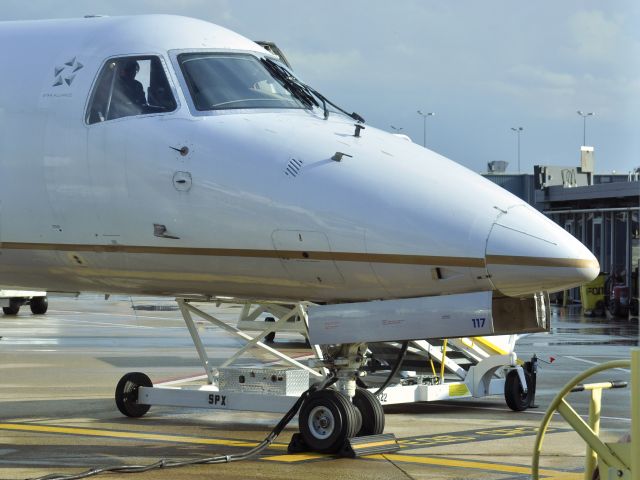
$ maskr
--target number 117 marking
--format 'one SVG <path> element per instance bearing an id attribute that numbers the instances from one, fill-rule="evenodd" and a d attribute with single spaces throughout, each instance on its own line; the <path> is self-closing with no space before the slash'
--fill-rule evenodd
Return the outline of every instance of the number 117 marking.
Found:
<path id="1" fill-rule="evenodd" d="M 480 328 L 484 327 L 486 319 L 484 318 L 473 318 L 472 320 L 473 324 L 473 328 Z"/>

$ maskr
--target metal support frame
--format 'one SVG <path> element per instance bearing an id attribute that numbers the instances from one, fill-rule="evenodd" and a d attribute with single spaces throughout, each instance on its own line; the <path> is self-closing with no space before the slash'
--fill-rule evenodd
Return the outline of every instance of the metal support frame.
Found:
<path id="1" fill-rule="evenodd" d="M 517 356 L 514 352 L 504 355 L 494 355 L 483 360 L 476 365 L 471 366 L 465 383 L 469 388 L 472 396 L 476 398 L 491 395 L 502 394 L 504 391 L 504 375 L 496 378 L 495 376 L 497 372 L 505 372 L 514 369 L 517 371 L 524 393 L 528 392 L 523 368 L 517 364 Z"/>
<path id="2" fill-rule="evenodd" d="M 442 381 L 442 366 L 435 383 L 411 385 L 400 385 L 387 388 L 380 399 L 384 405 L 425 401 L 445 400 L 472 397 L 481 397 L 489 395 L 503 395 L 506 372 L 513 369 L 517 370 L 525 391 L 527 387 L 524 376 L 524 372 L 516 355 L 512 350 L 516 340 L 516 336 L 512 336 L 509 341 L 510 352 L 505 351 L 485 339 L 450 339 L 447 345 L 454 347 L 475 363 L 467 371 L 454 360 L 446 356 L 446 352 L 443 348 L 435 346 L 425 340 L 412 341 L 409 348 L 411 353 L 433 358 L 460 379 L 446 382 Z M 377 389 L 371 388 L 372 393 Z"/>
<path id="3" fill-rule="evenodd" d="M 587 444 L 587 455 L 585 461 L 585 479 L 592 479 L 593 469 L 598 461 L 601 479 L 621 479 L 640 480 L 640 458 L 637 454 L 640 448 L 640 349 L 634 348 L 631 352 L 631 360 L 621 360 L 611 361 L 591 368 L 573 378 L 558 394 L 551 403 L 546 412 L 537 435 L 532 460 L 532 479 L 539 480 L 539 462 L 544 436 L 554 413 L 556 409 L 561 415 L 582 438 Z M 602 389 L 614 387 L 611 382 L 591 384 L 583 387 L 598 393 L 592 394 L 588 425 L 563 398 L 577 385 L 585 379 L 604 370 L 616 368 L 627 368 L 631 365 L 631 438 L 629 443 L 621 442 L 602 442 L 599 437 L 600 397 Z"/>
<path id="4" fill-rule="evenodd" d="M 301 318 L 303 322 L 307 321 L 305 304 L 299 303 L 292 306 L 284 303 L 247 301 L 225 298 L 191 298 L 181 297 L 176 300 L 206 374 L 207 384 L 182 388 L 173 386 L 177 382 L 151 387 L 140 386 L 138 390 L 138 402 L 147 405 L 173 406 L 211 409 L 281 413 L 287 412 L 298 398 L 297 396 L 274 394 L 262 394 L 250 391 L 244 392 L 220 389 L 216 377 L 217 369 L 230 365 L 249 349 L 254 347 L 263 349 L 284 363 L 299 369 L 303 369 L 316 377 L 322 377 L 322 374 L 260 341 L 266 334 L 279 328 L 295 315 Z M 211 366 L 210 360 L 194 319 L 194 315 L 222 329 L 233 336 L 240 338 L 247 342 L 234 355 L 218 367 Z M 240 318 L 246 320 L 252 316 L 256 318 L 264 312 L 269 312 L 279 317 L 278 321 L 268 324 L 257 336 L 253 337 L 195 306 L 190 302 L 222 304 L 226 303 L 233 304 L 244 303 Z M 258 306 L 252 311 L 254 305 Z"/>
<path id="5" fill-rule="evenodd" d="M 300 310 L 296 313 L 291 315 L 291 306 L 269 302 L 245 302 L 238 322 L 236 326 L 240 330 L 255 331 L 265 331 L 267 327 L 270 329 L 266 333 L 287 332 L 299 333 L 308 339 L 307 316 L 306 309 L 307 303 L 301 303 L 295 306 Z M 269 314 L 276 318 L 281 319 L 286 315 L 286 320 L 282 322 L 270 322 L 268 324 L 258 318 L 263 314 Z"/>
<path id="6" fill-rule="evenodd" d="M 457 375 L 460 379 L 464 380 L 467 374 L 467 371 L 450 358 L 446 357 L 446 352 L 439 347 L 435 347 L 425 340 L 418 340 L 410 342 L 414 348 L 410 349 L 411 352 L 418 353 L 421 351 L 429 355 L 434 358 L 449 371 Z"/>
<path id="7" fill-rule="evenodd" d="M 277 331 L 278 326 L 285 323 L 288 319 L 296 315 L 306 319 L 306 311 L 302 304 L 297 304 L 281 317 L 274 325 L 270 325 L 254 337 L 232 326 L 194 306 L 189 302 L 193 300 L 182 298 L 176 298 L 182 314 L 208 378 L 208 383 L 212 384 L 215 378 L 214 369 L 210 364 L 208 356 L 192 317 L 194 314 L 233 335 L 248 342 L 221 365 L 215 368 L 222 368 L 230 365 L 248 350 L 254 347 L 258 347 L 268 352 L 288 365 L 309 371 L 313 376 L 321 377 L 320 373 L 296 360 L 265 344 L 260 340 L 271 331 Z M 219 305 L 224 302 L 216 298 L 215 303 Z M 237 303 L 230 300 L 229 303 Z"/>
<path id="8" fill-rule="evenodd" d="M 591 390 L 591 396 L 589 406 L 589 413 L 588 424 L 596 436 L 599 436 L 600 430 L 600 418 L 601 408 L 602 388 L 595 388 Z M 587 444 L 585 456 L 585 469 L 584 476 L 585 480 L 592 480 L 593 471 L 594 471 L 597 465 L 597 453 Z"/>
<path id="9" fill-rule="evenodd" d="M 316 359 L 308 366 L 263 343 L 261 339 L 268 333 L 283 331 L 300 333 L 307 337 L 308 316 L 307 311 L 308 303 L 292 303 L 223 298 L 180 297 L 176 300 L 206 374 L 207 384 L 181 388 L 175 386 L 176 382 L 166 385 L 139 388 L 139 400 L 141 404 L 270 412 L 284 412 L 295 402 L 295 397 L 273 394 L 259 394 L 249 391 L 243 392 L 220 389 L 217 380 L 217 370 L 230 365 L 251 348 L 260 348 L 292 367 L 305 370 L 315 377 L 326 377 L 330 369 L 338 375 L 337 388 L 345 395 L 351 397 L 355 394 L 356 376 L 365 359 L 366 343 L 345 344 L 329 358 L 325 358 L 319 345 L 312 346 Z M 474 363 L 467 371 L 446 353 L 445 348 L 435 346 L 425 340 L 411 341 L 410 351 L 430 359 L 434 359 L 441 364 L 440 376 L 421 384 L 391 386 L 379 398 L 382 404 L 407 403 L 503 394 L 504 389 L 504 373 L 513 368 L 522 370 L 513 349 L 516 337 L 512 335 L 506 345 L 497 345 L 489 339 L 452 339 L 448 341 L 449 348 L 462 353 Z M 246 342 L 237 352 L 219 366 L 213 366 L 199 332 L 194 316 L 203 320 Z M 225 304 L 242 305 L 237 328 L 197 307 L 192 303 Z M 444 370 L 458 376 L 458 381 L 445 381 Z M 276 322 L 264 322 L 260 317 L 267 313 L 276 317 Z M 252 336 L 244 332 L 241 327 L 258 333 Z"/>

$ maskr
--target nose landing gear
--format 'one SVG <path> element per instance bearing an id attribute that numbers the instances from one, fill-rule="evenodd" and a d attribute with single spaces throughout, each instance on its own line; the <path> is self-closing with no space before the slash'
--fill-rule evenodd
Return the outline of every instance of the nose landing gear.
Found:
<path id="1" fill-rule="evenodd" d="M 311 450 L 326 453 L 339 453 L 351 456 L 367 454 L 373 444 L 377 449 L 384 445 L 385 451 L 394 451 L 398 448 L 393 435 L 381 436 L 384 429 L 384 412 L 378 398 L 368 390 L 356 387 L 357 375 L 365 360 L 366 344 L 347 344 L 341 346 L 339 352 L 333 357 L 317 361 L 315 366 L 321 366 L 331 371 L 337 379 L 337 389 L 325 389 L 314 392 L 305 401 L 300 411 L 299 418 L 300 435 L 294 435 L 289 451 L 298 451 Z M 356 436 L 361 438 L 356 442 Z"/>
<path id="2" fill-rule="evenodd" d="M 327 453 L 334 453 L 340 450 L 348 438 L 355 437 L 362 425 L 362 416 L 348 398 L 335 390 L 327 389 L 312 393 L 302 406 L 299 416 L 299 426 L 302 439 L 308 448 L 312 450 Z"/>

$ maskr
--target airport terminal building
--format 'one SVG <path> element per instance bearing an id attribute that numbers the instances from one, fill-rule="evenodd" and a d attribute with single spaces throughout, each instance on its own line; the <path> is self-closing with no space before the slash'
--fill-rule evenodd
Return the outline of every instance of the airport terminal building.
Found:
<path id="1" fill-rule="evenodd" d="M 591 250 L 600 263 L 602 272 L 619 276 L 629 286 L 636 287 L 632 297 L 638 297 L 638 274 L 640 258 L 640 170 L 627 174 L 594 174 L 593 168 L 575 167 L 534 166 L 534 174 L 513 174 L 502 171 L 505 162 L 491 162 L 485 177 L 523 199 L 547 215 L 577 238 Z"/>

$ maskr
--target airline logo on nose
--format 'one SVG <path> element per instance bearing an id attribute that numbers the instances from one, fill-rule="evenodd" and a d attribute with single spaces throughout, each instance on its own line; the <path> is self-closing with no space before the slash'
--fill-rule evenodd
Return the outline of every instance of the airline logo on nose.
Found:
<path id="1" fill-rule="evenodd" d="M 65 85 L 70 86 L 76 76 L 76 72 L 83 68 L 85 66 L 78 61 L 76 57 L 73 58 L 63 64 L 63 65 L 54 67 L 54 82 L 52 86 L 56 87 Z"/>

